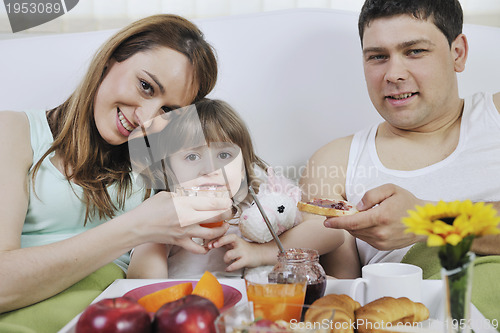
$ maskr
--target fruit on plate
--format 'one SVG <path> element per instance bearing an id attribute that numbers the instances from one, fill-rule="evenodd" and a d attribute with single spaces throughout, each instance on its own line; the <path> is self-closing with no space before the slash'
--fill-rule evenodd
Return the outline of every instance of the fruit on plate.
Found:
<path id="1" fill-rule="evenodd" d="M 139 304 L 133 300 L 125 297 L 112 298 L 104 299 L 88 306 L 79 319 L 76 326 L 76 333 L 84 333 L 88 332 L 99 333 L 147 333 L 151 332 L 151 319 L 147 311 Z"/>
<path id="2" fill-rule="evenodd" d="M 203 275 L 198 282 L 193 290 L 192 294 L 201 296 L 207 298 L 211 301 L 216 305 L 219 310 L 224 306 L 224 297 L 222 285 L 220 283 L 214 275 L 208 271 L 205 271 Z"/>
<path id="3" fill-rule="evenodd" d="M 214 322 L 219 314 L 218 308 L 207 298 L 197 295 L 192 294 L 175 301 L 163 305 L 155 314 L 153 322 L 153 328 L 155 332 L 170 333 L 216 333 Z"/>
<path id="4" fill-rule="evenodd" d="M 183 297 L 192 293 L 193 291 L 192 282 L 185 282 L 166 288 L 157 291 L 139 298 L 137 302 L 145 308 L 149 312 L 154 313 L 163 305 L 169 302 L 175 301 Z"/>

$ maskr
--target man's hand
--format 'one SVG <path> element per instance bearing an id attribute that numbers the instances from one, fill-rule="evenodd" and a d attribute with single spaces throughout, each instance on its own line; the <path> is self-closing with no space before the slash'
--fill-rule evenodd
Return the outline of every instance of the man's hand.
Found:
<path id="1" fill-rule="evenodd" d="M 426 202 L 417 198 L 410 192 L 402 188 L 392 184 L 385 184 L 366 192 L 357 208 L 360 212 L 353 215 L 347 216 L 329 218 L 325 220 L 324 225 L 327 227 L 346 230 L 352 235 L 368 243 L 379 250 L 391 250 L 405 247 L 414 243 L 425 240 L 425 236 L 419 236 L 409 233 L 403 233 L 406 228 L 401 222 L 401 219 L 407 215 L 407 210 L 414 209 L 415 205 L 424 205 Z"/>

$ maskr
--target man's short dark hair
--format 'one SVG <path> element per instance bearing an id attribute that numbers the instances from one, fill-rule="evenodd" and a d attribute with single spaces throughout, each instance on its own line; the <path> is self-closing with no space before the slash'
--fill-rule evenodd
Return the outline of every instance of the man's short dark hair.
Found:
<path id="1" fill-rule="evenodd" d="M 358 22 L 359 35 L 362 43 L 365 28 L 375 19 L 389 17 L 402 14 L 406 15 L 410 15 L 418 19 L 425 20 L 430 19 L 436 26 L 446 37 L 450 46 L 457 36 L 462 33 L 463 19 L 463 13 L 462 8 L 458 0 L 366 0 L 361 10 Z"/>

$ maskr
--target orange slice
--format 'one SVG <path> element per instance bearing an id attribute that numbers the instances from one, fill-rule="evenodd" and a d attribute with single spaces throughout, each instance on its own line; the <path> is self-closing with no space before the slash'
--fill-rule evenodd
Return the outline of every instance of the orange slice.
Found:
<path id="1" fill-rule="evenodd" d="M 208 271 L 205 272 L 196 285 L 192 293 L 206 298 L 213 302 L 219 310 L 223 307 L 224 303 L 224 297 L 222 285 L 219 282 L 215 276 Z"/>
<path id="2" fill-rule="evenodd" d="M 142 297 L 136 301 L 140 304 L 149 312 L 155 313 L 161 306 L 165 304 L 179 299 L 183 297 L 192 293 L 193 291 L 192 282 L 185 282 L 163 289 L 157 291 Z"/>

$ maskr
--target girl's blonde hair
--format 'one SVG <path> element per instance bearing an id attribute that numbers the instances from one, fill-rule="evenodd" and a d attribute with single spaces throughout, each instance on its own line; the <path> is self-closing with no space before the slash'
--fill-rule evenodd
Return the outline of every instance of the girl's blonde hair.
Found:
<path id="1" fill-rule="evenodd" d="M 83 201 L 86 206 L 85 224 L 97 212 L 100 218 L 107 217 L 112 218 L 117 209 L 108 192 L 107 187 L 112 184 L 117 184 L 117 200 L 120 210 L 124 207 L 125 199 L 130 191 L 132 182 L 130 174 L 131 168 L 127 143 L 117 146 L 113 146 L 104 141 L 97 130 L 94 117 L 94 99 L 101 83 L 106 74 L 108 64 L 111 59 L 121 62 L 138 53 L 161 47 L 167 47 L 186 55 L 193 67 L 193 86 L 198 89 L 195 100 L 201 99 L 214 88 L 217 77 L 217 61 L 212 47 L 206 42 L 202 33 L 194 24 L 183 18 L 175 15 L 162 14 L 148 17 L 135 22 L 121 30 L 104 44 L 94 57 L 85 76 L 77 89 L 63 104 L 48 112 L 49 123 L 54 137 L 54 143 L 35 165 L 32 174 L 33 183 L 43 160 L 55 151 L 62 159 L 64 171 L 68 181 L 83 187 Z M 149 196 L 150 191 L 146 191 L 145 197 Z"/>

